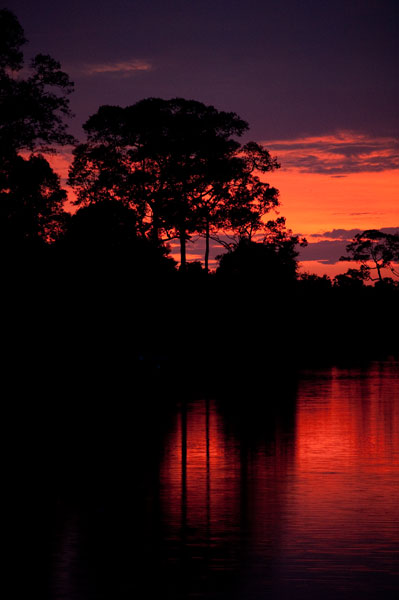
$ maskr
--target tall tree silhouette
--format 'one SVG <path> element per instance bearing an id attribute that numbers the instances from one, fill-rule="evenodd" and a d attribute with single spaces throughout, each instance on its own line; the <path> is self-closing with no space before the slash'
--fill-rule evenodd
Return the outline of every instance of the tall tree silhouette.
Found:
<path id="1" fill-rule="evenodd" d="M 48 55 L 39 54 L 32 59 L 30 66 L 30 75 L 25 78 L 17 76 L 24 65 L 22 47 L 26 41 L 23 30 L 14 14 L 4 8 L 0 13 L 0 137 L 0 148 L 3 153 L 12 151 L 46 149 L 55 144 L 72 144 L 75 140 L 67 131 L 64 118 L 71 115 L 68 96 L 73 91 L 73 84 L 66 73 L 60 70 L 60 64 Z"/>
<path id="2" fill-rule="evenodd" d="M 347 255 L 340 258 L 340 260 L 349 261 L 353 261 L 361 263 L 363 276 L 371 280 L 383 281 L 382 269 L 386 268 L 390 269 L 393 274 L 399 275 L 398 269 L 394 266 L 399 260 L 399 234 L 388 234 L 375 229 L 371 229 L 355 235 L 353 240 L 346 247 Z M 372 277 L 372 271 L 376 271 L 378 277 Z"/>
<path id="3" fill-rule="evenodd" d="M 235 114 L 219 111 L 214 108 L 192 100 L 148 98 L 124 109 L 112 106 L 102 106 L 84 125 L 88 139 L 87 143 L 77 147 L 68 182 L 76 189 L 78 205 L 96 202 L 105 197 L 117 199 L 135 209 L 139 230 L 157 243 L 162 239 L 178 238 L 180 242 L 181 268 L 186 268 L 186 244 L 190 234 L 197 230 L 203 217 L 204 197 L 223 185 L 232 175 L 228 160 L 233 157 L 239 145 L 231 136 L 241 135 L 248 125 Z"/>
<path id="4" fill-rule="evenodd" d="M 135 209 L 140 231 L 154 240 L 178 238 L 180 243 L 181 267 L 186 268 L 186 243 L 192 233 L 199 233 L 206 238 L 205 267 L 208 271 L 210 237 L 223 227 L 248 232 L 260 228 L 262 215 L 278 203 L 278 191 L 260 180 L 256 173 L 269 171 L 279 166 L 264 147 L 252 142 L 243 146 L 235 139 L 248 129 L 248 124 L 235 114 L 222 111 L 193 100 L 148 98 L 128 107 L 102 106 L 84 125 L 88 141 L 75 149 L 74 160 L 69 176 L 69 183 L 76 189 L 78 205 L 94 203 L 104 198 L 115 198 Z"/>
<path id="5" fill-rule="evenodd" d="M 74 151 L 74 159 L 70 169 L 68 182 L 76 192 L 78 206 L 87 206 L 106 200 L 116 200 L 134 211 L 137 230 L 144 236 L 150 237 L 159 243 L 159 229 L 156 206 L 158 195 L 158 177 L 154 170 L 154 166 L 149 157 L 150 132 L 142 125 L 149 120 L 133 107 L 130 111 L 116 106 L 102 106 L 83 126 L 87 134 L 87 143 L 78 145 Z M 144 146 L 145 152 L 141 151 Z"/>
<path id="6" fill-rule="evenodd" d="M 232 166 L 231 177 L 218 193 L 205 199 L 204 203 L 205 223 L 205 235 L 206 240 L 205 265 L 208 269 L 209 241 L 210 237 L 229 250 L 235 248 L 238 240 L 245 239 L 251 242 L 256 234 L 269 235 L 276 234 L 276 226 L 285 225 L 285 220 L 270 221 L 266 223 L 263 218 L 271 209 L 277 207 L 279 203 L 279 191 L 260 179 L 260 175 L 281 167 L 276 158 L 272 158 L 266 147 L 254 142 L 249 142 L 236 151 L 235 161 L 230 161 Z"/>
<path id="7" fill-rule="evenodd" d="M 199 102 L 176 99 L 168 102 L 168 124 L 163 141 L 163 153 L 167 158 L 162 167 L 165 185 L 163 192 L 166 201 L 164 205 L 165 222 L 180 240 L 181 268 L 185 270 L 186 260 L 186 242 L 191 232 L 202 232 L 204 225 L 207 246 L 205 266 L 208 270 L 209 243 L 210 227 L 211 223 L 219 224 L 220 216 L 217 209 L 219 202 L 223 202 L 227 194 L 227 186 L 236 176 L 238 163 L 236 153 L 240 146 L 233 136 L 239 137 L 248 128 L 247 124 L 234 113 L 219 111 L 212 106 L 207 106 Z"/>
<path id="8" fill-rule="evenodd" d="M 60 68 L 60 64 L 48 55 L 39 54 L 32 60 L 28 76 L 24 78 L 20 74 L 24 65 L 22 47 L 25 42 L 24 32 L 15 15 L 7 9 L 1 9 L 0 14 L 0 193 L 2 201 L 2 230 L 8 230 L 8 238 L 15 232 L 19 238 L 28 239 L 37 235 L 47 237 L 49 233 L 48 227 L 51 215 L 59 215 L 65 194 L 61 191 L 58 178 L 52 171 L 47 161 L 41 156 L 31 156 L 26 159 L 26 154 L 44 151 L 52 151 L 54 144 L 64 145 L 74 143 L 74 139 L 67 131 L 64 118 L 71 115 L 69 108 L 69 95 L 74 87 L 68 76 Z"/>
<path id="9" fill-rule="evenodd" d="M 154 240 L 178 238 L 180 242 L 181 266 L 185 269 L 186 259 L 186 244 L 190 234 L 197 230 L 203 215 L 203 199 L 212 189 L 220 188 L 231 175 L 227 160 L 232 157 L 239 145 L 231 136 L 241 135 L 248 125 L 233 113 L 227 113 L 201 103 L 182 99 L 164 100 L 151 97 L 126 108 L 104 106 L 83 125 L 88 137 L 88 143 L 76 148 L 74 161 L 70 171 L 69 182 L 76 189 L 79 204 L 94 202 L 105 195 L 117 198 L 135 209 L 141 231 Z"/>
<path id="10" fill-rule="evenodd" d="M 387 250 L 387 254 L 389 258 L 389 263 L 388 265 L 391 271 L 394 275 L 399 277 L 399 231 L 395 234 L 388 234 L 386 240 Z"/>

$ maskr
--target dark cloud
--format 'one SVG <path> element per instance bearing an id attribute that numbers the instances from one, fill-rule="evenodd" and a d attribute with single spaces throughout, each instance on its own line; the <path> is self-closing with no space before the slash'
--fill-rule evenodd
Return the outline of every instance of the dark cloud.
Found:
<path id="1" fill-rule="evenodd" d="M 352 212 L 346 212 L 348 211 L 342 212 L 333 212 L 332 214 L 335 216 L 349 216 L 347 215 L 354 216 L 365 216 L 363 215 L 375 216 L 384 214 L 383 212 L 379 211 L 372 211 Z"/>
<path id="2" fill-rule="evenodd" d="M 312 234 L 308 237 L 315 237 L 319 238 L 322 237 L 337 241 L 340 240 L 350 240 L 357 234 L 361 233 L 363 230 L 357 228 L 355 229 L 335 229 L 321 233 L 317 234 Z M 389 234 L 394 234 L 399 232 L 399 226 L 397 227 L 384 227 L 379 229 L 381 232 Z"/>
<path id="3" fill-rule="evenodd" d="M 342 177 L 351 173 L 366 172 L 377 172 L 386 170 L 399 169 L 399 141 L 393 137 L 372 137 L 368 135 L 351 132 L 342 132 L 332 135 L 328 135 L 321 137 L 311 137 L 280 141 L 279 140 L 266 142 L 271 151 L 277 154 L 284 168 L 293 168 L 302 172 L 326 174 L 335 177 Z"/>
<path id="4" fill-rule="evenodd" d="M 340 257 L 346 254 L 346 245 L 357 233 L 361 233 L 361 229 L 332 229 L 334 230 L 308 236 L 308 245 L 304 247 L 299 248 L 299 261 L 317 261 L 321 263 L 331 265 L 339 262 Z M 187 249 L 190 260 L 203 260 L 205 246 L 205 242 L 203 238 L 193 238 Z M 211 269 L 217 266 L 216 256 L 225 253 L 226 249 L 222 246 L 211 240 L 210 257 Z M 395 233 L 399 231 L 399 227 L 386 227 L 380 229 L 385 233 Z M 178 243 L 174 242 L 172 246 L 174 254 L 178 255 Z M 317 242 L 311 242 L 310 240 L 315 237 L 319 238 Z M 329 239 L 320 240 L 320 237 Z"/>
<path id="5" fill-rule="evenodd" d="M 334 264 L 339 261 L 339 259 L 345 252 L 347 241 L 320 241 L 315 243 L 310 243 L 305 248 L 301 248 L 299 258 L 300 261 L 318 261 L 327 264 Z"/>
<path id="6" fill-rule="evenodd" d="M 349 215 L 352 216 L 358 216 L 371 215 L 375 216 L 383 213 L 379 212 L 350 212 Z"/>
<path id="7" fill-rule="evenodd" d="M 299 261 L 317 261 L 326 264 L 334 264 L 338 262 L 341 256 L 346 255 L 346 246 L 350 240 L 352 240 L 356 234 L 360 233 L 364 230 L 358 229 L 335 229 L 317 234 L 311 234 L 308 238 L 308 244 L 305 248 L 300 248 Z M 379 230 L 385 233 L 399 233 L 399 226 L 397 227 L 384 227 Z M 329 239 L 314 242 L 309 242 L 312 237 L 320 238 L 321 237 Z"/>

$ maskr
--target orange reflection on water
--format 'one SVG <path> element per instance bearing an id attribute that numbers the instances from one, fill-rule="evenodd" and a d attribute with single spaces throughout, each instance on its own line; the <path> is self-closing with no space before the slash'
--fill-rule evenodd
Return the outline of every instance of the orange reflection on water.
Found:
<path id="1" fill-rule="evenodd" d="M 236 449 L 223 437 L 220 419 L 215 410 L 211 410 L 209 402 L 205 401 L 188 407 L 183 406 L 176 422 L 174 431 L 169 440 L 162 465 L 161 479 L 164 491 L 163 498 L 163 508 L 168 517 L 169 524 L 173 527 L 185 526 L 194 530 L 206 529 L 213 534 L 218 530 L 228 527 L 237 515 L 239 492 L 239 470 Z"/>
<path id="2" fill-rule="evenodd" d="M 161 468 L 162 509 L 171 538 L 190 536 L 190 543 L 202 545 L 208 542 L 214 545 L 222 544 L 229 539 L 237 541 L 238 537 L 251 538 L 253 543 L 273 547 L 278 538 L 287 480 L 286 475 L 292 464 L 292 444 L 287 443 L 287 438 L 279 431 L 274 432 L 274 442 L 268 437 L 253 444 L 248 440 L 232 434 L 226 422 L 218 411 L 214 402 L 201 400 L 189 405 L 183 406 L 176 420 L 174 431 L 170 436 L 165 450 Z M 263 417 L 267 428 L 269 417 Z"/>
<path id="3" fill-rule="evenodd" d="M 259 411 L 259 406 L 271 400 L 267 392 L 254 403 L 244 397 L 234 418 L 230 409 L 204 400 L 183 404 L 167 442 L 161 466 L 161 506 L 164 530 L 168 544 L 168 564 L 181 565 L 179 574 L 192 573 L 192 564 L 202 564 L 204 571 L 198 570 L 196 581 L 206 581 L 210 573 L 240 573 L 240 587 L 236 589 L 234 598 L 306 599 L 311 598 L 340 599 L 374 598 L 376 590 L 383 590 L 381 597 L 397 599 L 394 590 L 398 590 L 397 557 L 399 553 L 399 374 L 396 365 L 380 363 L 364 371 L 336 369 L 311 373 L 298 383 L 296 404 L 289 404 L 274 421 L 273 411 Z"/>
<path id="4" fill-rule="evenodd" d="M 312 476 L 316 473 L 321 472 L 329 465 L 341 470 L 362 470 L 366 473 L 380 472 L 393 467 L 392 457 L 399 457 L 399 422 L 398 381 L 386 376 L 383 370 L 374 372 L 373 376 L 362 377 L 360 373 L 351 374 L 333 369 L 330 377 L 319 385 L 316 398 L 313 388 L 309 396 L 305 385 L 298 405 L 296 437 L 296 459 L 297 469 L 305 476 Z"/>
<path id="5" fill-rule="evenodd" d="M 314 381 L 304 382 L 300 391 L 297 411 L 295 483 L 290 496 L 290 510 L 285 549 L 288 554 L 301 555 L 302 568 L 306 571 L 310 569 L 323 570 L 325 578 L 332 577 L 338 568 L 344 569 L 349 560 L 351 572 L 372 571 L 375 559 L 383 562 L 388 574 L 392 574 L 393 547 L 398 545 L 399 491 L 399 381 L 397 375 L 392 378 L 392 372 L 379 366 L 365 376 L 360 372 L 332 370 L 315 389 Z M 291 537 L 295 530 L 295 540 Z"/>

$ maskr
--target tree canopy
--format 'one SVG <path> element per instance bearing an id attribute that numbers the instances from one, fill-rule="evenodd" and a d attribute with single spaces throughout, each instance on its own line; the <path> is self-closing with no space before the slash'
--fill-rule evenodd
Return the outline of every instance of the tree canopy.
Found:
<path id="1" fill-rule="evenodd" d="M 268 232 L 260 242 L 255 242 L 249 237 L 242 237 L 234 247 L 230 248 L 228 252 L 218 256 L 219 265 L 216 273 L 219 278 L 243 283 L 247 286 L 259 285 L 264 288 L 286 287 L 296 281 L 297 271 L 297 258 L 298 254 L 297 245 L 306 245 L 306 240 L 301 240 L 290 231 L 285 228 L 285 219 L 281 217 L 275 221 L 269 221 L 266 225 Z"/>
<path id="2" fill-rule="evenodd" d="M 14 14 L 6 9 L 1 9 L 0 14 L 0 168 L 1 229 L 8 234 L 2 239 L 18 244 L 22 240 L 49 240 L 53 238 L 66 195 L 60 186 L 60 181 L 40 151 L 54 152 L 54 145 L 74 144 L 74 138 L 68 133 L 64 118 L 71 116 L 69 108 L 69 95 L 72 91 L 73 85 L 67 74 L 62 71 L 59 63 L 48 55 L 38 54 L 31 62 L 28 75 L 24 77 L 21 73 L 24 63 L 22 48 L 26 41 L 23 30 Z"/>
<path id="3" fill-rule="evenodd" d="M 278 203 L 278 191 L 261 181 L 257 173 L 269 171 L 279 166 L 264 147 L 253 142 L 242 146 L 237 140 L 248 128 L 248 124 L 235 114 L 222 111 L 194 100 L 148 98 L 125 108 L 104 105 L 84 125 L 87 135 L 87 142 L 76 147 L 68 181 L 76 191 L 78 205 L 93 203 L 105 198 L 117 199 L 135 210 L 138 230 L 157 242 L 175 238 L 179 239 L 182 268 L 186 263 L 186 244 L 191 234 L 196 233 L 206 238 L 205 268 L 208 269 L 209 239 L 224 229 L 242 236 L 250 236 L 262 227 L 262 216 Z"/>
<path id="4" fill-rule="evenodd" d="M 359 262 L 362 266 L 362 270 L 363 278 L 374 280 L 383 281 L 382 269 L 388 268 L 394 275 L 399 275 L 399 270 L 397 264 L 399 261 L 399 233 L 394 234 L 386 233 L 375 229 L 371 229 L 355 235 L 353 240 L 346 246 L 347 255 L 340 258 L 340 260 Z M 377 277 L 371 275 L 375 270 Z"/>
<path id="5" fill-rule="evenodd" d="M 73 89 L 73 84 L 66 73 L 61 70 L 60 64 L 49 55 L 39 54 L 33 58 L 29 67 L 29 75 L 24 78 L 20 74 L 24 64 L 22 47 L 26 42 L 23 30 L 14 14 L 6 9 L 1 9 L 0 14 L 0 148 L 1 154 L 25 150 L 50 150 L 54 144 L 73 144 L 75 139 L 68 132 L 64 119 L 71 115 L 68 98 Z"/>
<path id="6" fill-rule="evenodd" d="M 47 160 L 41 155 L 31 155 L 27 160 L 18 155 L 3 162 L 3 170 L 0 186 L 0 210 L 1 244 L 3 248 L 12 248 L 14 252 L 27 244 L 34 244 L 54 241 L 58 236 L 64 221 L 64 203 L 66 199 L 66 192 L 61 188 L 59 176 L 52 170 Z"/>

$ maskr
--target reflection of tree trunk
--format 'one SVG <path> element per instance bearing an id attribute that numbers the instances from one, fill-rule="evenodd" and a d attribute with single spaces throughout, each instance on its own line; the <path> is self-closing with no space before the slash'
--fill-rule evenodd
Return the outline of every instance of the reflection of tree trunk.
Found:
<path id="1" fill-rule="evenodd" d="M 180 544 L 181 557 L 181 561 L 183 576 L 180 584 L 185 592 L 189 583 L 187 578 L 188 568 L 188 562 L 187 539 L 188 535 L 187 528 L 187 411 L 186 400 L 183 398 L 181 409 L 181 493 L 181 540 Z M 187 597 L 185 593 L 183 597 Z"/>
<path id="2" fill-rule="evenodd" d="M 209 220 L 208 217 L 206 221 L 205 240 L 205 270 L 208 274 L 209 270 L 209 252 L 210 232 Z"/>
<path id="3" fill-rule="evenodd" d="M 247 450 L 244 440 L 241 440 L 240 449 L 240 527 L 242 532 L 248 532 L 248 477 Z"/>
<path id="4" fill-rule="evenodd" d="M 208 542 L 210 537 L 210 429 L 209 425 L 210 415 L 209 399 L 206 397 L 206 508 L 207 522 L 207 526 Z"/>
<path id="5" fill-rule="evenodd" d="M 181 227 L 179 232 L 180 244 L 180 249 L 181 261 L 180 268 L 181 272 L 186 270 L 186 236 L 184 227 Z"/>
<path id="6" fill-rule="evenodd" d="M 211 490 L 210 486 L 211 482 L 210 463 L 210 412 L 209 399 L 206 397 L 206 469 L 206 539 L 205 558 L 207 569 L 211 559 L 211 554 L 210 550 L 211 546 Z"/>
<path id="7" fill-rule="evenodd" d="M 187 410 L 185 400 L 183 400 L 181 411 L 181 466 L 182 470 L 181 475 L 181 506 L 182 532 L 185 533 L 186 520 L 187 516 L 186 514 L 187 504 Z"/>

